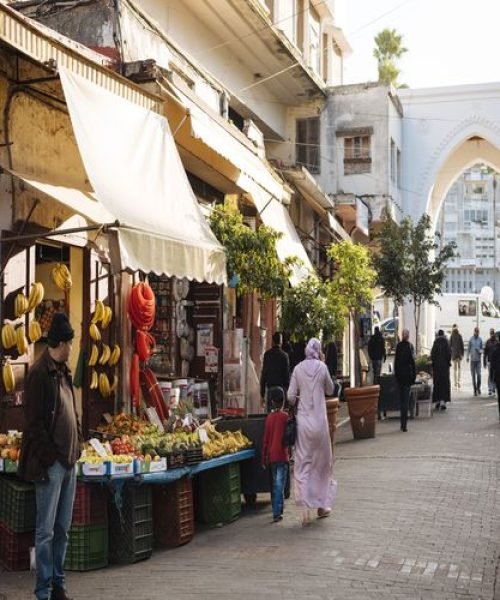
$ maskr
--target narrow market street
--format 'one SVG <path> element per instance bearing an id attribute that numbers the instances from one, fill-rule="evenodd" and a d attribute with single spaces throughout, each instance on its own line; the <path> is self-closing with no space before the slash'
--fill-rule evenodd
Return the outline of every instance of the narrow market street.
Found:
<path id="1" fill-rule="evenodd" d="M 500 512 L 498 503 L 500 467 L 499 449 L 500 431 L 496 399 L 485 395 L 476 399 L 466 391 L 453 394 L 453 400 L 447 411 L 410 421 L 408 434 L 400 433 L 398 420 L 392 417 L 378 424 L 376 439 L 354 441 L 347 423 L 341 426 L 338 435 L 336 471 L 339 484 L 337 501 L 332 518 L 317 521 L 307 528 L 300 528 L 298 513 L 290 499 L 287 503 L 284 522 L 272 525 L 268 498 L 263 495 L 255 512 L 245 511 L 237 522 L 220 528 L 203 530 L 186 546 L 174 550 L 154 552 L 151 560 L 124 567 L 113 567 L 83 574 L 68 573 L 68 586 L 73 598 L 100 600 L 112 597 L 137 600 L 213 598 L 268 599 L 340 600 L 397 599 L 449 600 L 466 598 L 488 600 L 500 597 L 500 589 L 495 590 L 497 566 L 500 553 Z M 22 600 L 31 598 L 32 574 L 0 572 L 1 600 Z M 339 415 L 341 422 L 345 416 L 344 406 Z"/>

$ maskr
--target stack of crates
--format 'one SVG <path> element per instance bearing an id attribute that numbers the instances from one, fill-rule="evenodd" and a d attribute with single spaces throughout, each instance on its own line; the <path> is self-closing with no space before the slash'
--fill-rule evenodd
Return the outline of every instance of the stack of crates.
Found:
<path id="1" fill-rule="evenodd" d="M 65 569 L 76 571 L 87 571 L 102 568 L 108 566 L 108 528 L 107 505 L 107 491 L 98 484 L 90 484 L 77 481 L 71 528 L 69 532 L 69 539 L 65 563 Z"/>
<path id="2" fill-rule="evenodd" d="M 36 522 L 36 508 L 35 493 L 33 484 L 22 482 L 14 477 L 0 477 L 0 565 L 6 569 L 14 571 L 23 570 L 28 570 L 30 566 L 30 547 L 34 546 L 34 533 Z"/>
<path id="3" fill-rule="evenodd" d="M 154 533 L 154 546 L 160 548 L 176 547 L 187 543 L 194 537 L 194 515 L 192 478 L 184 477 L 167 485 L 153 486 L 153 511 Z"/>
<path id="4" fill-rule="evenodd" d="M 198 484 L 197 520 L 210 526 L 214 526 L 231 522 L 237 519 L 241 512 L 241 494 L 240 467 L 239 463 L 235 462 L 200 473 Z"/>
<path id="5" fill-rule="evenodd" d="M 146 485 L 135 485 L 125 484 L 122 493 L 117 498 L 111 497 L 109 505 L 109 561 L 116 564 L 128 564 L 150 558 L 153 548 L 153 512 L 151 487 Z"/>

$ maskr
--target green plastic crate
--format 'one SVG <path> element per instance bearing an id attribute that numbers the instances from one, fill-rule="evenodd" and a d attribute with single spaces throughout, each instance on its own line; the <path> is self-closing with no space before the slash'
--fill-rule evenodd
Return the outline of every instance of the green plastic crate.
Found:
<path id="1" fill-rule="evenodd" d="M 29 532 L 34 530 L 36 525 L 36 507 L 35 492 L 33 484 L 20 481 L 16 477 L 0 476 L 0 519 L 13 531 L 17 533 Z"/>
<path id="2" fill-rule="evenodd" d="M 88 571 L 103 568 L 108 565 L 108 529 L 107 524 L 96 525 L 72 526 L 69 532 L 69 541 L 66 555 L 65 566 L 66 570 L 79 571 Z"/>
<path id="3" fill-rule="evenodd" d="M 239 463 L 230 463 L 230 464 L 203 472 L 199 476 L 197 514 L 197 519 L 202 523 L 212 526 L 231 522 L 237 519 L 241 512 L 241 487 Z"/>
<path id="4" fill-rule="evenodd" d="M 150 486 L 144 485 L 126 485 L 121 496 L 122 506 L 118 509 L 112 497 L 110 502 L 108 515 L 109 521 L 109 559 L 111 563 L 122 564 L 129 564 L 150 558 L 153 550 L 153 516 L 152 495 Z"/>

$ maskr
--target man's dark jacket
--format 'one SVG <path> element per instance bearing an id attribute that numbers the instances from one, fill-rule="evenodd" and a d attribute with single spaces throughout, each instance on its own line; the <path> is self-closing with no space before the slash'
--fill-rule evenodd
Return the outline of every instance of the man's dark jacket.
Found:
<path id="1" fill-rule="evenodd" d="M 61 401 L 59 381 L 60 374 L 55 363 L 46 350 L 30 369 L 26 379 L 24 393 L 24 409 L 25 423 L 18 472 L 19 477 L 28 481 L 47 481 L 47 469 L 54 464 L 58 456 L 52 436 Z M 72 379 L 69 369 L 63 367 L 64 376 L 73 393 Z M 77 416 L 78 433 L 80 441 L 82 440 L 79 422 Z M 77 415 L 75 403 L 73 394 L 73 403 L 76 416 Z"/>
<path id="2" fill-rule="evenodd" d="M 289 356 L 278 346 L 274 346 L 265 352 L 263 362 L 260 384 L 261 397 L 264 397 L 266 388 L 278 386 L 282 387 L 286 391 L 289 385 L 290 377 Z"/>
<path id="3" fill-rule="evenodd" d="M 415 382 L 416 374 L 416 367 L 411 344 L 408 341 L 404 340 L 397 344 L 394 363 L 394 369 L 396 381 L 400 385 L 411 385 Z"/>
<path id="4" fill-rule="evenodd" d="M 373 334 L 370 338 L 368 345 L 368 355 L 371 360 L 385 360 L 386 358 L 385 340 L 380 332 Z"/>

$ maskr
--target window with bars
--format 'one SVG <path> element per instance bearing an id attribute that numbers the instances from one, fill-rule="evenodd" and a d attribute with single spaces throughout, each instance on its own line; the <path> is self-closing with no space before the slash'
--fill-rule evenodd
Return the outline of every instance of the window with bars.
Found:
<path id="1" fill-rule="evenodd" d="M 320 173 L 320 122 L 319 117 L 311 117 L 313 118 L 297 119 L 296 126 L 296 163 L 306 168 L 312 173 L 316 174 Z"/>
<path id="2" fill-rule="evenodd" d="M 344 137 L 344 175 L 367 173 L 371 172 L 371 135 L 359 135 L 361 136 Z"/>

